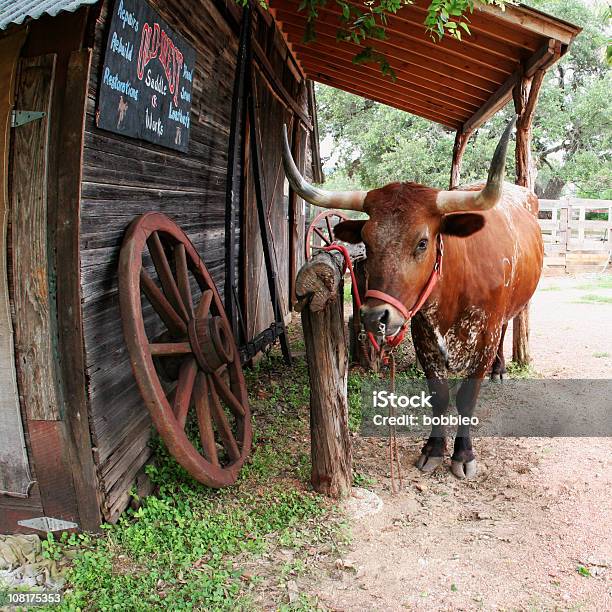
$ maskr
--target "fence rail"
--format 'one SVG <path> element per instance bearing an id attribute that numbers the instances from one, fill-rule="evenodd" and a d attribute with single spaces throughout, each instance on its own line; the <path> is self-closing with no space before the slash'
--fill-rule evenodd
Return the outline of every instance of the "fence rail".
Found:
<path id="1" fill-rule="evenodd" d="M 561 266 L 578 270 L 586 270 L 590 266 L 605 266 L 612 254 L 612 201 L 575 198 L 566 198 L 558 200 L 540 199 L 539 222 L 543 237 L 546 262 L 549 266 Z M 595 213 L 602 218 L 589 219 Z"/>

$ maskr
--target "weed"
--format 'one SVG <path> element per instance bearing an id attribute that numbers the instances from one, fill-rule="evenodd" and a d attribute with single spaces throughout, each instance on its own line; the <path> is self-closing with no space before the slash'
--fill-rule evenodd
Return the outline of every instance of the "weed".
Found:
<path id="1" fill-rule="evenodd" d="M 362 473 L 358 471 L 354 471 L 353 476 L 353 482 L 354 486 L 363 487 L 368 487 L 373 485 L 376 483 L 376 479 Z"/>
<path id="2" fill-rule="evenodd" d="M 611 356 L 610 353 L 606 352 L 596 352 L 592 355 L 596 358 L 608 358 Z"/>
<path id="3" fill-rule="evenodd" d="M 586 577 L 591 577 L 591 573 L 589 569 L 582 565 L 577 566 L 577 571 L 581 576 Z"/>
<path id="4" fill-rule="evenodd" d="M 519 379 L 525 379 L 534 378 L 536 375 L 536 373 L 532 367 L 528 364 L 519 364 L 516 362 L 512 361 L 508 363 L 507 362 L 506 367 L 507 373 L 510 378 Z"/>
<path id="5" fill-rule="evenodd" d="M 340 529 L 328 500 L 308 490 L 304 482 L 309 474 L 308 431 L 308 404 L 309 390 L 306 364 L 299 358 L 290 369 L 275 352 L 258 363 L 246 376 L 256 432 L 252 454 L 233 488 L 214 490 L 201 486 L 171 457 L 158 436 L 152 440 L 156 463 L 146 468 L 155 488 L 155 494 L 143 499 L 139 510 L 127 510 L 116 525 L 105 525 L 103 535 L 74 534 L 55 540 L 51 534 L 43 544 L 45 557 L 57 559 L 64 555 L 73 559 L 68 575 L 66 596 L 59 610 L 114 609 L 135 611 L 203 609 L 212 610 L 248 610 L 254 607 L 244 590 L 255 587 L 260 578 L 243 575 L 242 564 L 261 555 L 274 541 L 299 551 L 312 546 L 314 542 L 333 543 Z M 282 575 L 294 575 L 304 572 L 304 563 L 296 556 L 295 562 L 279 570 Z M 311 600 L 301 595 L 287 610 L 308 610 Z"/>

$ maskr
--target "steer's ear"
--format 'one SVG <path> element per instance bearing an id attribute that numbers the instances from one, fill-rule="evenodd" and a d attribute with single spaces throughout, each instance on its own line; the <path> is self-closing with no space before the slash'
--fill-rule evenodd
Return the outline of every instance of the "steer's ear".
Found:
<path id="1" fill-rule="evenodd" d="M 367 220 L 346 220 L 348 221 L 343 221 L 334 226 L 334 237 L 344 242 L 355 244 L 362 242 L 361 232 L 366 221 Z"/>
<path id="2" fill-rule="evenodd" d="M 440 231 L 443 234 L 461 237 L 467 237 L 477 232 L 485 226 L 485 220 L 483 215 L 475 213 L 454 213 L 445 215 L 442 220 Z"/>

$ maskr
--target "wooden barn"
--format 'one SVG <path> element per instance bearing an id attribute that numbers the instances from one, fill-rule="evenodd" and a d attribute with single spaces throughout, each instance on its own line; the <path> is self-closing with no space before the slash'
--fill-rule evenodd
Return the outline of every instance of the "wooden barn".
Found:
<path id="1" fill-rule="evenodd" d="M 0 263 L 0 532 L 28 529 L 17 522 L 42 517 L 67 520 L 85 529 L 95 529 L 103 520 L 114 521 L 128 503 L 132 486 L 147 490 L 142 468 L 149 459 L 150 416 L 135 385 L 122 332 L 118 293 L 119 248 L 130 220 L 147 211 L 163 211 L 189 235 L 234 317 L 244 362 L 276 338 L 291 310 L 292 280 L 303 255 L 304 209 L 301 201 L 291 200 L 281 169 L 281 124 L 290 125 L 295 155 L 308 175 L 318 177 L 312 84 L 305 80 L 269 14 L 253 10 L 250 49 L 240 50 L 241 12 L 232 0 L 149 2 L 138 0 L 18 2 L 1 3 L 0 58 L 0 169 Z M 249 150 L 245 145 L 244 95 L 235 87 L 237 69 L 248 59 L 252 66 L 255 106 L 269 246 L 275 268 L 280 316 L 275 316 L 270 297 Z M 175 49 L 175 61 L 149 60 L 143 71 L 143 87 L 135 73 L 130 81 L 120 63 L 146 64 L 146 53 L 137 44 L 146 24 L 158 24 Z M 158 109 L 169 100 L 177 120 L 149 120 L 148 109 L 140 116 L 129 115 L 147 89 L 156 97 Z M 168 71 L 147 72 L 154 64 Z M 175 93 L 167 90 L 176 77 Z"/>
<path id="2" fill-rule="evenodd" d="M 320 182 L 321 174 L 312 81 L 319 81 L 420 115 L 457 132 L 450 184 L 458 184 L 461 155 L 472 132 L 512 99 L 517 112 L 517 182 L 528 186 L 530 127 L 543 74 L 563 55 L 580 29 L 527 7 L 478 7 L 470 18 L 471 35 L 462 42 L 449 38 L 434 44 L 423 26 L 428 0 L 417 0 L 389 19 L 389 41 L 375 41 L 373 50 L 386 56 L 397 79 L 383 78 L 378 65 L 353 63 L 358 46 L 336 40 L 335 28 L 341 8 L 333 3 L 320 7 L 316 42 L 304 45 L 306 17 L 295 0 L 271 0 L 269 11 L 239 8 L 234 0 L 18 0 L 0 3 L 0 334 L 0 531 L 28 531 L 33 526 L 53 528 L 58 518 L 82 529 L 96 529 L 102 520 L 114 521 L 129 503 L 133 487 L 146 494 L 151 420 L 129 363 L 129 338 L 122 333 L 121 246 L 132 219 L 152 210 L 166 215 L 182 228 L 201 255 L 219 290 L 244 364 L 278 337 L 289 359 L 284 328 L 293 301 L 295 277 L 304 253 L 305 208 L 285 182 L 281 164 L 282 124 L 287 124 L 293 155 L 306 178 Z M 160 343 L 156 355 L 180 354 L 188 343 Z M 175 307 L 189 292 L 189 282 L 178 281 Z M 148 247 L 156 268 L 165 249 L 155 243 Z M 186 327 L 171 316 L 172 308 L 158 298 L 171 326 Z M 176 270 L 185 265 L 185 246 L 178 245 Z M 228 453 L 240 456 L 241 449 L 230 444 Z M 147 275 L 139 279 L 146 293 Z M 203 447 L 210 431 L 201 433 Z M 151 296 L 160 291 L 148 284 Z"/>

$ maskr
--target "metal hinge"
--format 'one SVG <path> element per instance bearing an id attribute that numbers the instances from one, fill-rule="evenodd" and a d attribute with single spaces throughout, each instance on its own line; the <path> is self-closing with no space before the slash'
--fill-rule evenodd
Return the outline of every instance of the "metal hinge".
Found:
<path id="1" fill-rule="evenodd" d="M 18 127 L 24 125 L 33 121 L 39 120 L 45 117 L 47 113 L 40 111 L 33 111 L 13 110 L 11 116 L 11 127 Z"/>

